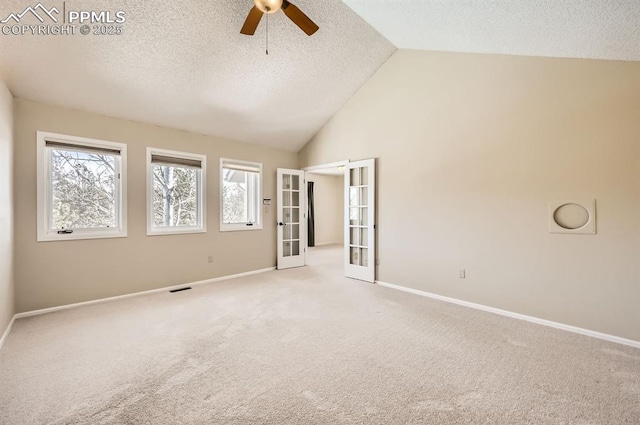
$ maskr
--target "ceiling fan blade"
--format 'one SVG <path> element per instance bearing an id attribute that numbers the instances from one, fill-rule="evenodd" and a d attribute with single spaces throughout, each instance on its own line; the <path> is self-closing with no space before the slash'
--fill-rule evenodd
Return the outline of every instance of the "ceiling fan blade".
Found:
<path id="1" fill-rule="evenodd" d="M 308 17 L 297 7 L 286 0 L 283 0 L 282 9 L 285 14 L 301 29 L 309 36 L 315 33 L 319 28 L 312 20 Z"/>
<path id="2" fill-rule="evenodd" d="M 250 11 L 241 30 L 241 34 L 250 35 L 254 35 L 257 28 L 263 15 L 263 12 L 255 6 L 250 10 Z"/>

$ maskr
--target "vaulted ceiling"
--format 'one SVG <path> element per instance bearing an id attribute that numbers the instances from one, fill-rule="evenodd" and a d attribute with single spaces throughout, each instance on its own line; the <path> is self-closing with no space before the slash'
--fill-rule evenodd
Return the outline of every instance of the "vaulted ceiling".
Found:
<path id="1" fill-rule="evenodd" d="M 42 0 L 43 5 L 61 10 L 124 10 L 126 18 L 123 35 L 82 35 L 64 36 L 0 35 L 0 75 L 15 96 L 92 112 L 294 151 L 298 150 L 324 125 L 391 55 L 397 49 L 340 0 L 292 0 L 321 28 L 309 38 L 281 12 L 269 15 L 269 55 L 265 55 L 266 19 L 262 20 L 254 37 L 239 34 L 248 12 L 254 4 L 252 0 L 232 0 L 228 1 L 200 0 L 108 1 Z M 3 0 L 0 6 L 0 20 L 37 4 L 38 0 Z M 35 17 L 26 16 L 23 23 L 40 24 Z"/>
<path id="2" fill-rule="evenodd" d="M 56 36 L 0 34 L 0 76 L 17 97 L 215 136 L 295 151 L 299 150 L 332 117 L 397 48 L 625 60 L 640 60 L 640 1 L 632 0 L 490 0 L 293 0 L 321 29 L 309 38 L 280 12 L 269 16 L 269 56 L 265 52 L 267 22 L 264 18 L 253 38 L 239 33 L 253 0 L 169 0 L 139 1 L 117 0 L 41 0 L 44 6 L 61 10 L 123 10 L 126 16 L 123 34 Z M 37 4 L 39 0 L 4 0 L 0 6 L 0 20 Z M 39 24 L 35 17 L 26 15 L 22 24 Z"/>
<path id="3" fill-rule="evenodd" d="M 640 61 L 640 0 L 392 0 L 343 0 L 356 12 L 399 48 L 444 51 L 505 54 L 536 56 Z"/>

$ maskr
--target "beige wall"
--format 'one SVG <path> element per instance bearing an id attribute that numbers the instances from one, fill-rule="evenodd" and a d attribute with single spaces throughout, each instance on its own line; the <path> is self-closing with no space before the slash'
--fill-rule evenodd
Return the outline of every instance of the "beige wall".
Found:
<path id="1" fill-rule="evenodd" d="M 264 165 L 263 196 L 275 199 L 276 167 L 296 168 L 297 154 L 234 142 L 166 128 L 92 114 L 18 99 L 15 103 L 16 124 L 15 169 L 16 184 L 15 199 L 16 258 L 15 271 L 17 312 L 21 312 L 185 283 L 275 266 L 276 256 L 275 208 L 263 214 L 264 230 L 219 233 L 219 157 L 223 157 L 260 162 Z M 126 143 L 128 148 L 128 238 L 36 243 L 36 131 L 45 131 Z M 146 150 L 148 146 L 207 155 L 207 234 L 159 236 L 146 237 Z M 215 259 L 211 265 L 207 261 L 209 254 Z"/>
<path id="2" fill-rule="evenodd" d="M 4 83 L 0 79 L 0 338 L 3 335 L 14 314 L 14 291 L 13 268 L 13 175 L 13 97 Z"/>
<path id="3" fill-rule="evenodd" d="M 315 223 L 315 245 L 340 244 L 344 243 L 344 176 L 339 176 L 312 174 L 307 173 L 307 180 L 314 182 L 314 201 Z"/>
<path id="4" fill-rule="evenodd" d="M 346 159 L 378 158 L 379 280 L 624 337 L 640 341 L 640 63 L 625 62 L 446 53 L 399 50 L 300 153 L 301 167 Z M 597 236 L 548 234 L 547 210 L 550 200 L 597 199 Z M 458 279 L 458 269 L 467 269 L 467 279 Z"/>

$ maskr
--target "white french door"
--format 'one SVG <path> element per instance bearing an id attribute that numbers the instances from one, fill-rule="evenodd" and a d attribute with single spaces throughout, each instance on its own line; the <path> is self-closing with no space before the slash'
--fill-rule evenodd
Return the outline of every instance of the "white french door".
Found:
<path id="1" fill-rule="evenodd" d="M 282 269 L 305 266 L 307 228 L 306 215 L 306 186 L 304 182 L 304 171 L 289 169 L 277 169 L 277 176 L 277 268 Z"/>
<path id="2" fill-rule="evenodd" d="M 346 165 L 345 175 L 345 276 L 369 282 L 375 282 L 375 159 L 351 162 Z"/>

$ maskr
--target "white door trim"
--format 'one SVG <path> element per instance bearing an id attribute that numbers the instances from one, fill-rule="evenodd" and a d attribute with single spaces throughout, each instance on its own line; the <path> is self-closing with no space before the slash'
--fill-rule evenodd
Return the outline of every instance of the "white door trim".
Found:
<path id="1" fill-rule="evenodd" d="M 302 170 L 307 172 L 310 171 L 320 170 L 329 168 L 344 167 L 349 163 L 349 160 L 344 160 L 342 161 L 338 161 L 330 163 L 323 164 L 310 166 L 302 168 Z"/>

